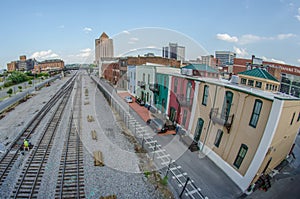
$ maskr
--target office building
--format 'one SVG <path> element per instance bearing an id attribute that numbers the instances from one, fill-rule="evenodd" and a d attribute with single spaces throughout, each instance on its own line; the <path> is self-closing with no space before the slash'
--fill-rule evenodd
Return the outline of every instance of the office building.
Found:
<path id="1" fill-rule="evenodd" d="M 167 58 L 178 60 L 180 60 L 182 62 L 186 61 L 185 60 L 185 47 L 181 46 L 177 46 L 179 45 L 176 43 L 169 43 L 169 46 L 163 47 L 162 50 L 162 57 Z"/>
<path id="2" fill-rule="evenodd" d="M 100 62 L 101 62 L 101 58 L 110 58 L 114 57 L 113 40 L 109 38 L 107 34 L 104 31 L 99 38 L 100 39 L 95 39 L 95 64 L 99 66 Z"/>
<path id="3" fill-rule="evenodd" d="M 219 64 L 222 66 L 231 65 L 233 65 L 233 61 L 236 56 L 236 53 L 228 51 L 215 51 L 215 57 L 219 60 Z"/>

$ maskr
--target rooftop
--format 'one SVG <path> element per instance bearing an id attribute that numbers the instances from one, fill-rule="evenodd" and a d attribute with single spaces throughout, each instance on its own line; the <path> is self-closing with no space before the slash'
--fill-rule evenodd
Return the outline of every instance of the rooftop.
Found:
<path id="1" fill-rule="evenodd" d="M 244 71 L 239 73 L 238 74 L 255 77 L 269 80 L 279 82 L 278 80 L 265 70 L 264 70 L 260 68 L 254 68 L 256 69 L 248 70 Z"/>
<path id="2" fill-rule="evenodd" d="M 109 38 L 107 34 L 104 32 L 103 32 L 100 37 L 101 38 Z"/>
<path id="3" fill-rule="evenodd" d="M 252 94 L 250 95 L 254 95 L 270 100 L 278 99 L 285 100 L 299 100 L 300 102 L 300 98 L 295 97 L 284 93 L 278 92 L 272 92 L 250 87 L 231 83 L 230 81 L 222 79 L 216 79 L 204 77 L 198 77 L 182 75 L 172 71 L 172 72 L 168 73 L 173 76 L 190 79 L 191 80 L 198 81 L 204 83 L 208 83 L 224 87 L 242 92 Z"/>
<path id="4" fill-rule="evenodd" d="M 188 69 L 190 69 L 202 71 L 205 71 L 213 73 L 217 73 L 219 72 L 215 69 L 207 65 L 203 64 L 190 64 L 181 68 Z"/>

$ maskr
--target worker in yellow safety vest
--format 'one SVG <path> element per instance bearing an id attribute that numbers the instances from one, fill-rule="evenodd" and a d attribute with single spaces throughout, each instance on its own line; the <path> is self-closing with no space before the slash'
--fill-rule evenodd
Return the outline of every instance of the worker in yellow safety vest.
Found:
<path id="1" fill-rule="evenodd" d="M 26 148 L 29 152 L 29 143 L 25 138 L 24 141 L 24 150 L 26 150 Z"/>

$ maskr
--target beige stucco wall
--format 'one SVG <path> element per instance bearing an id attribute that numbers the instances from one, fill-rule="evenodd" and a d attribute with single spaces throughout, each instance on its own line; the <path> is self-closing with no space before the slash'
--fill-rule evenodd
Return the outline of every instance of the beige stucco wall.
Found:
<path id="1" fill-rule="evenodd" d="M 196 109 L 192 128 L 190 133 L 194 136 L 198 118 L 202 118 L 204 120 L 204 124 L 201 136 L 200 141 L 210 148 L 222 158 L 226 162 L 230 165 L 242 175 L 245 174 L 254 156 L 259 145 L 268 120 L 272 104 L 272 101 L 239 91 L 206 83 L 200 83 L 199 87 L 197 108 Z M 210 111 L 213 106 L 216 89 L 217 91 L 214 108 L 222 109 L 225 92 L 230 90 L 233 94 L 233 98 L 230 115 L 234 114 L 234 119 L 229 134 L 226 128 L 219 124 L 211 122 L 209 116 Z M 256 99 L 260 99 L 263 103 L 259 119 L 256 128 L 249 125 L 254 105 Z M 248 151 L 239 169 L 235 168 L 233 164 L 239 151 L 241 144 L 244 144 L 248 146 Z M 204 88 L 204 84 L 209 86 L 209 97 L 207 102 L 207 106 L 202 105 L 202 101 Z M 218 129 L 223 130 L 223 135 L 219 147 L 215 147 L 214 143 Z"/>
<path id="2" fill-rule="evenodd" d="M 266 79 L 258 78 L 250 76 L 247 76 L 245 75 L 240 74 L 238 75 L 240 79 L 239 81 L 241 81 L 242 78 L 247 79 L 247 83 L 248 81 L 249 80 L 253 80 L 254 82 L 254 86 L 252 87 L 255 87 L 255 82 L 257 81 L 262 82 L 262 87 L 259 89 L 263 90 L 266 90 L 266 86 L 267 84 L 276 86 L 276 89 L 275 90 L 269 89 L 270 92 L 272 90 L 274 92 L 275 92 L 279 90 L 280 82 L 278 82 Z M 240 82 L 238 83 L 242 85 Z M 245 85 L 248 86 L 247 84 Z"/>
<path id="3" fill-rule="evenodd" d="M 273 157 L 268 167 L 267 173 L 268 172 L 273 169 L 285 159 L 289 153 L 297 135 L 300 125 L 300 121 L 297 121 L 300 110 L 300 100 L 295 100 L 291 101 L 288 100 L 284 102 L 281 116 L 280 117 L 277 129 L 273 138 L 267 154 L 258 172 L 259 175 L 263 171 L 267 164 L 270 158 Z M 290 124 L 292 119 L 293 113 L 295 113 L 295 116 L 292 125 Z"/>

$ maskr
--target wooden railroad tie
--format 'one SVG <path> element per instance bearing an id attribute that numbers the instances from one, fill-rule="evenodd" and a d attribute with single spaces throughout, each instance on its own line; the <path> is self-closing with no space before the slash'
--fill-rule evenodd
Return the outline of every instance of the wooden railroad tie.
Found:
<path id="1" fill-rule="evenodd" d="M 103 156 L 101 151 L 95 151 L 93 152 L 94 158 L 94 166 L 105 166 L 103 160 Z"/>
<path id="2" fill-rule="evenodd" d="M 111 195 L 107 196 L 101 196 L 100 199 L 117 199 L 117 196 L 115 195 Z"/>
<path id="3" fill-rule="evenodd" d="M 92 139 L 97 141 L 97 135 L 95 130 L 93 130 L 91 131 Z"/>
<path id="4" fill-rule="evenodd" d="M 88 122 L 93 122 L 94 120 L 93 116 L 89 115 L 87 117 Z"/>

